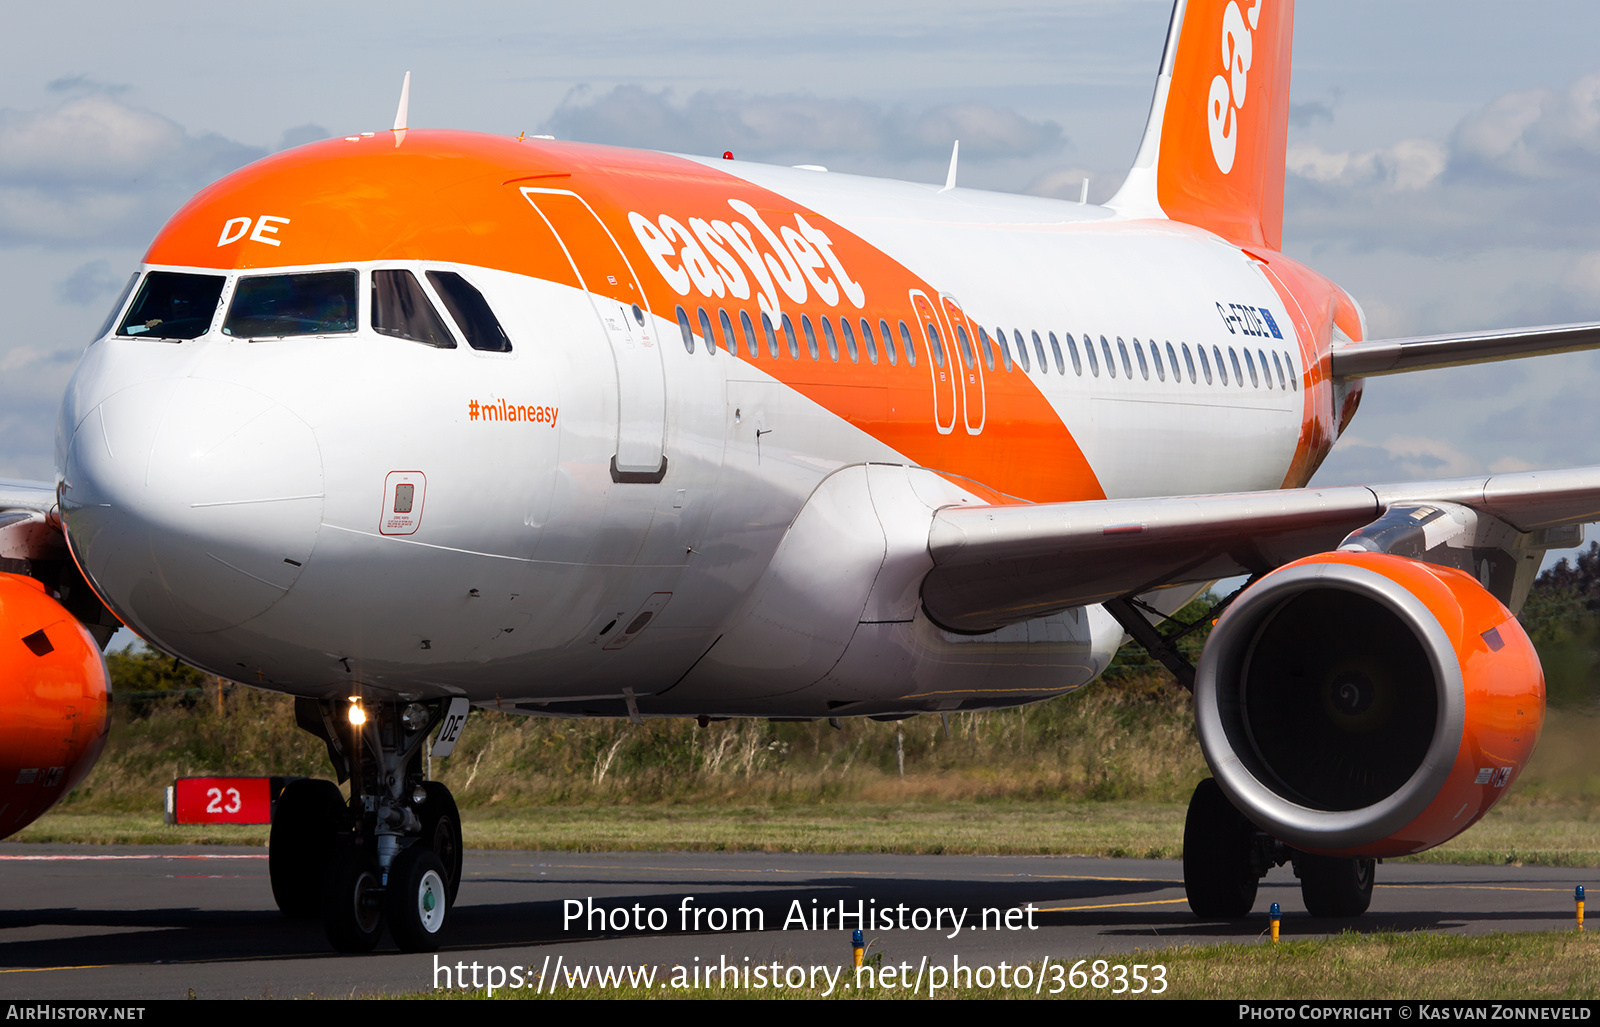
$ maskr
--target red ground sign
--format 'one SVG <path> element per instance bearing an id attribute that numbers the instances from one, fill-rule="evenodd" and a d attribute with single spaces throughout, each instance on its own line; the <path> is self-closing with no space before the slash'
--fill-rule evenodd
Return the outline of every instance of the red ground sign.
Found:
<path id="1" fill-rule="evenodd" d="M 234 823 L 241 824 L 266 824 L 271 822 L 272 801 L 277 791 L 281 790 L 281 780 L 267 777 L 197 777 L 177 779 L 170 794 L 168 806 L 168 821 L 178 824 Z"/>

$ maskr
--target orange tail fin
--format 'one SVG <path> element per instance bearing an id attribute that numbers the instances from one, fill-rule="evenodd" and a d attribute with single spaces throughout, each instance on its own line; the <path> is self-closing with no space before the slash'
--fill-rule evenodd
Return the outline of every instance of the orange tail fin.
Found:
<path id="1" fill-rule="evenodd" d="M 1111 206 L 1133 216 L 1163 216 L 1207 229 L 1234 243 L 1281 250 L 1282 219 L 1293 24 L 1293 0 L 1176 0 L 1149 122 L 1135 165 Z"/>

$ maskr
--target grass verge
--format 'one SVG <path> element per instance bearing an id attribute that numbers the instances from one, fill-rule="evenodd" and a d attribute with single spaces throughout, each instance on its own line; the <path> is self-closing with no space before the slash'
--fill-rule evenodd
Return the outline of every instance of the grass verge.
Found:
<path id="1" fill-rule="evenodd" d="M 1055 854 L 1180 859 L 1185 806 L 1174 802 L 1085 802 L 1053 804 L 1015 801 L 974 803 L 856 802 L 795 805 L 685 805 L 491 807 L 465 811 L 465 842 L 470 848 L 572 851 L 667 851 L 892 852 L 914 854 Z M 1600 812 L 1589 806 L 1514 802 L 1496 809 L 1462 837 L 1409 860 L 1426 862 L 1600 867 Z M 153 813 L 67 811 L 50 814 L 14 837 L 14 841 L 89 844 L 266 844 L 266 826 L 169 826 Z"/>

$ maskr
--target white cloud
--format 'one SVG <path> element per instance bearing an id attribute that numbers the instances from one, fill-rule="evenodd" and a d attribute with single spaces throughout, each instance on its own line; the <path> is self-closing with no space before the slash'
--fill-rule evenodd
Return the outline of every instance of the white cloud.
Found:
<path id="1" fill-rule="evenodd" d="M 114 273 L 108 260 L 101 259 L 88 262 L 77 267 L 68 277 L 56 284 L 55 293 L 60 300 L 75 306 L 87 306 L 104 297 L 111 296 L 126 280 L 126 276 Z"/>
<path id="2" fill-rule="evenodd" d="M 1448 157 L 1445 147 L 1436 141 L 1421 139 L 1402 140 L 1389 147 L 1361 152 L 1329 153 L 1315 146 L 1296 146 L 1287 153 L 1287 172 L 1312 182 L 1334 184 L 1348 188 L 1375 187 L 1394 192 L 1412 192 L 1426 188 L 1438 180 L 1446 168 Z"/>
<path id="3" fill-rule="evenodd" d="M 545 125 L 543 130 L 567 139 L 704 154 L 732 151 L 741 158 L 779 162 L 847 156 L 905 161 L 947 158 L 953 141 L 960 138 L 963 159 L 978 160 L 1011 158 L 1051 153 L 1066 142 L 1058 123 L 1035 120 L 986 103 L 967 102 L 916 109 L 903 106 L 887 107 L 860 99 L 829 99 L 797 94 L 751 94 L 726 90 L 696 92 L 679 103 L 670 90 L 652 91 L 636 85 L 622 85 L 598 95 L 584 86 L 570 92 Z"/>
<path id="4" fill-rule="evenodd" d="M 1465 170 L 1488 170 L 1521 179 L 1561 179 L 1577 174 L 1592 174 L 1600 164 L 1600 75 L 1587 75 L 1568 85 L 1565 89 L 1518 92 L 1501 97 L 1462 122 L 1451 139 L 1456 161 Z"/>
<path id="5" fill-rule="evenodd" d="M 56 106 L 37 110 L 0 109 L 0 241 L 64 244 L 149 238 L 165 218 L 198 188 L 229 171 L 264 155 L 265 151 L 210 134 L 192 135 L 170 119 L 125 103 L 107 91 L 75 95 Z"/>

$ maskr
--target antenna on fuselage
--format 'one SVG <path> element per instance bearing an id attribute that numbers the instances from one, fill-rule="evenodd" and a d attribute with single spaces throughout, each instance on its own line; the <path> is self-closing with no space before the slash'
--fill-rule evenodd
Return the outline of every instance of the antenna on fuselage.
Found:
<path id="1" fill-rule="evenodd" d="M 955 187 L 957 171 L 957 165 L 959 150 L 959 141 L 957 138 L 954 143 L 945 185 L 938 192 L 942 193 L 951 190 Z"/>
<path id="2" fill-rule="evenodd" d="M 393 131 L 403 131 L 407 129 L 409 97 L 409 90 L 411 74 L 408 70 L 404 76 L 401 94 L 393 127 Z"/>

